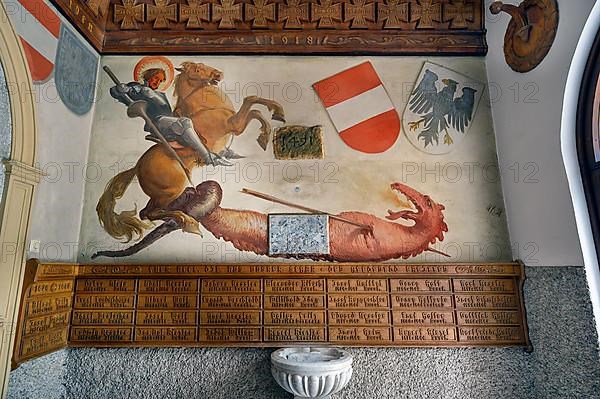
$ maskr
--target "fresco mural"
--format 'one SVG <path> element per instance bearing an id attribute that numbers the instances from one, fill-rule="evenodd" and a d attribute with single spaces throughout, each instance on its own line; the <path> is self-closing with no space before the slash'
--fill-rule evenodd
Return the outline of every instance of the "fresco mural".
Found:
<path id="1" fill-rule="evenodd" d="M 82 233 L 82 259 L 105 262 L 114 257 L 142 260 L 245 262 L 281 258 L 349 262 L 398 261 L 436 257 L 437 261 L 508 260 L 511 256 L 503 213 L 490 213 L 487 209 L 504 209 L 499 179 L 489 178 L 489 169 L 498 169 L 489 103 L 483 112 L 477 112 L 475 101 L 457 104 L 479 132 L 468 145 L 458 147 L 444 164 L 404 143 L 397 111 L 408 102 L 425 101 L 418 108 L 434 113 L 439 125 L 455 126 L 453 116 L 431 105 L 437 101 L 427 93 L 434 81 L 426 82 L 420 72 L 427 60 L 416 58 L 375 58 L 368 59 L 335 57 L 331 60 L 315 58 L 260 57 L 105 57 L 100 90 L 110 95 L 99 95 L 89 160 L 99 166 L 100 178 L 87 184 Z M 312 140 L 297 137 L 320 137 L 323 151 L 315 158 L 282 159 L 275 156 L 277 140 L 273 141 L 273 133 L 287 130 L 299 151 Z M 276 229 L 283 225 L 296 236 L 327 238 L 317 246 L 328 251 L 273 251 L 273 240 L 282 238 Z M 485 77 L 484 63 L 477 59 L 450 59 L 456 69 L 469 69 L 473 74 Z M 290 224 L 298 209 L 317 216 L 318 224 L 305 219 L 290 230 Z M 344 135 L 344 124 L 355 132 Z M 315 242 L 308 239 L 307 246 L 315 247 Z M 347 80 L 348 73 L 358 75 Z M 469 152 L 453 155 L 463 149 Z M 420 92 L 421 100 L 413 100 Z"/>

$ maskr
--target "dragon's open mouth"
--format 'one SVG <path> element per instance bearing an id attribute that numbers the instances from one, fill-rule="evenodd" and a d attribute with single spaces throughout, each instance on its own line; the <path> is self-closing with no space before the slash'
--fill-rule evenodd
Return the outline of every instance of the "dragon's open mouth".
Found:
<path id="1" fill-rule="evenodd" d="M 418 216 L 422 213 L 423 209 L 417 200 L 416 195 L 421 195 L 409 187 L 400 183 L 393 183 L 390 187 L 393 192 L 400 198 L 401 202 L 408 202 L 412 205 L 412 209 L 408 209 L 397 211 L 388 210 L 389 215 L 386 216 L 387 219 L 392 220 L 396 220 L 400 218 L 407 220 L 416 220 Z"/>

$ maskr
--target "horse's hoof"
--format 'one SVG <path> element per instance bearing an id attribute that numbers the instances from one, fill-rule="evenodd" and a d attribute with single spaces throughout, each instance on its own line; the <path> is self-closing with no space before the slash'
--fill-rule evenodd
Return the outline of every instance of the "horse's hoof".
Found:
<path id="1" fill-rule="evenodd" d="M 273 114 L 272 115 L 272 120 L 279 121 L 283 123 L 285 123 L 286 122 L 285 117 L 281 114 L 275 113 Z"/>
<path id="2" fill-rule="evenodd" d="M 257 141 L 260 147 L 265 151 L 267 150 L 267 146 L 269 141 L 269 134 L 261 133 L 257 139 Z"/>

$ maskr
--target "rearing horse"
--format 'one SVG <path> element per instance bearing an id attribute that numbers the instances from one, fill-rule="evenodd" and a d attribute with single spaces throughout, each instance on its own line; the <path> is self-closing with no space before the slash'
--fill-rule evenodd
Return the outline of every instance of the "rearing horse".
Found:
<path id="1" fill-rule="evenodd" d="M 161 145 L 157 144 L 148 149 L 140 158 L 134 167 L 118 174 L 109 181 L 96 207 L 99 220 L 105 231 L 113 237 L 128 242 L 143 235 L 144 231 L 153 226 L 147 221 L 175 219 L 185 232 L 201 234 L 196 220 L 182 211 L 169 209 L 169 205 L 181 195 L 189 183 L 185 172 L 176 159 Z M 178 98 L 174 113 L 192 119 L 196 132 L 211 152 L 218 153 L 224 150 L 232 134 L 237 135 L 242 134 L 251 120 L 256 119 L 261 123 L 261 132 L 258 140 L 261 147 L 265 150 L 271 131 L 270 124 L 257 109 L 251 109 L 255 105 L 264 105 L 271 112 L 273 120 L 285 121 L 283 107 L 275 101 L 255 96 L 246 97 L 237 114 L 228 96 L 217 85 L 223 78 L 223 72 L 201 63 L 185 62 L 177 69 L 180 73 L 176 78 L 174 95 Z M 121 198 L 132 180 L 136 175 L 143 191 L 150 198 L 145 208 L 141 211 L 138 219 L 136 210 L 124 211 L 117 214 L 114 210 L 116 201 Z M 191 148 L 172 146 L 188 170 L 205 164 Z"/>

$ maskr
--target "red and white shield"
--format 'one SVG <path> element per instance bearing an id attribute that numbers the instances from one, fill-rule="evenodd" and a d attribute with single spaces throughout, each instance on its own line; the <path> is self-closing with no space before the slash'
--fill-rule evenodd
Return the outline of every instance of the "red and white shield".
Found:
<path id="1" fill-rule="evenodd" d="M 313 87 L 321 100 L 342 140 L 353 149 L 366 153 L 381 153 L 390 148 L 397 140 L 400 130 L 400 120 L 397 112 L 377 73 L 370 62 L 365 62 L 354 67 L 341 72 L 333 76 L 315 83 Z"/>
<path id="2" fill-rule="evenodd" d="M 42 0 L 15 0 L 5 3 L 10 15 L 16 32 L 20 37 L 28 63 L 33 82 L 42 82 L 47 80 L 51 76 L 54 66 L 60 31 L 61 21 L 59 16 Z"/>

